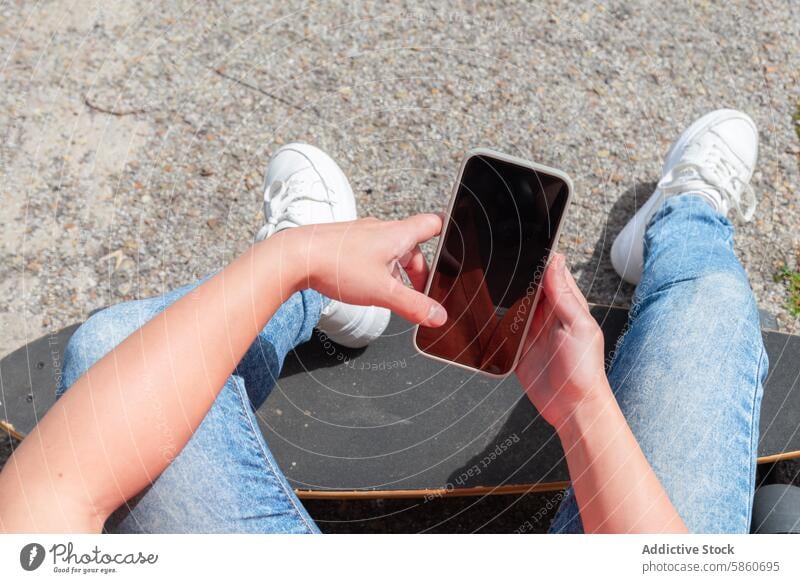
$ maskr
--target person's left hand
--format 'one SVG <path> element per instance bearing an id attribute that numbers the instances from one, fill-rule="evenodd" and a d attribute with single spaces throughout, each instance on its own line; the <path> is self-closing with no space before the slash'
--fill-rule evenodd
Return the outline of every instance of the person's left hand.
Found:
<path id="1" fill-rule="evenodd" d="M 604 348 L 602 331 L 590 313 L 587 302 L 566 267 L 563 255 L 554 254 L 545 271 L 542 281 L 542 290 L 525 343 L 522 357 L 516 369 L 517 376 L 530 400 L 545 419 L 558 430 L 580 405 L 597 397 L 607 397 L 609 390 L 604 368 Z"/>

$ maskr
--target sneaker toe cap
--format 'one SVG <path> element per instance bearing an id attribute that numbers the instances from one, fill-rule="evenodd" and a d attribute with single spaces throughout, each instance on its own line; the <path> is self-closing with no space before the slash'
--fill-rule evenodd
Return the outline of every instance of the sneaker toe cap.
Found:
<path id="1" fill-rule="evenodd" d="M 283 147 L 274 154 L 270 161 L 266 175 L 266 185 L 278 180 L 285 180 L 292 175 L 300 171 L 313 168 L 312 164 L 308 158 L 299 151 L 290 147 Z"/>
<path id="2" fill-rule="evenodd" d="M 754 122 L 747 116 L 740 112 L 735 112 L 738 114 L 720 122 L 714 126 L 713 131 L 720 136 L 742 162 L 746 165 L 751 172 L 755 165 L 757 156 L 758 146 L 758 132 Z"/>

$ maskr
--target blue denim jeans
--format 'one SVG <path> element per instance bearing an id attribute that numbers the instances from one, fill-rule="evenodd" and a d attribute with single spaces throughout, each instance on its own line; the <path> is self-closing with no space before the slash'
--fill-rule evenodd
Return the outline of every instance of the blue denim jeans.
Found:
<path id="1" fill-rule="evenodd" d="M 645 274 L 637 290 L 627 333 L 620 341 L 608 376 L 618 400 L 644 452 L 690 530 L 700 532 L 748 532 L 754 483 L 761 385 L 768 369 L 756 307 L 745 273 L 733 253 L 731 224 L 696 196 L 671 197 L 652 220 L 647 233 Z M 118 511 L 106 525 L 111 532 L 318 532 L 274 460 L 256 422 L 254 411 L 264 402 L 280 372 L 284 357 L 293 347 L 309 338 L 326 299 L 311 289 L 295 295 L 279 309 L 255 341 L 189 443 L 150 487 Z M 71 338 L 64 359 L 63 381 L 59 394 L 119 342 L 196 284 L 150 299 L 120 304 L 92 316 Z M 581 523 L 574 497 L 570 491 L 550 528 L 557 532 L 581 532 Z"/>
<path id="2" fill-rule="evenodd" d="M 645 260 L 643 277 L 636 289 L 627 330 L 618 344 L 607 376 L 619 404 L 641 448 L 689 530 L 698 533 L 749 533 L 754 490 L 762 387 L 768 367 L 757 307 L 745 272 L 734 253 L 732 224 L 697 196 L 683 195 L 668 199 L 650 221 L 645 237 Z M 574 494 L 570 489 L 551 525 L 550 532 L 581 533 L 582 526 Z"/>
<path id="3" fill-rule="evenodd" d="M 117 511 L 106 523 L 106 531 L 128 533 L 319 533 L 317 526 L 308 515 L 278 466 L 261 433 L 254 413 L 266 399 L 279 375 L 285 356 L 297 345 L 309 339 L 326 299 L 312 289 L 295 294 L 278 310 L 258 336 L 224 387 L 194 435 L 163 473 L 144 491 Z M 62 385 L 58 396 L 76 381 L 90 366 L 150 319 L 196 286 L 198 282 L 155 298 L 118 304 L 93 315 L 74 333 L 65 350 Z"/>

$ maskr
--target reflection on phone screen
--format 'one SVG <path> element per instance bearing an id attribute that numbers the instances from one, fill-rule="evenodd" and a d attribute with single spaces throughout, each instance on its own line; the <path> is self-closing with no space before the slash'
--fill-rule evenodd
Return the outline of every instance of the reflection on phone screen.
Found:
<path id="1" fill-rule="evenodd" d="M 552 248 L 568 197 L 568 186 L 561 178 L 489 156 L 475 155 L 466 162 L 432 276 L 429 294 L 446 308 L 449 321 L 441 328 L 419 327 L 416 338 L 418 348 L 428 354 L 493 374 L 507 374 L 514 365 L 533 306 L 542 270 Z"/>

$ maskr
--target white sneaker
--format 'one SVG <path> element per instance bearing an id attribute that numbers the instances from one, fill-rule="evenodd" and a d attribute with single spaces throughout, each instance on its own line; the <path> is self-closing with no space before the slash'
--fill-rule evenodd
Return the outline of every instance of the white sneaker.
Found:
<path id="1" fill-rule="evenodd" d="M 292 143 L 282 147 L 271 157 L 266 173 L 264 184 L 264 212 L 266 223 L 256 235 L 256 240 L 262 240 L 286 228 L 318 223 L 349 221 L 357 218 L 354 195 L 347 179 L 337 164 L 326 154 L 317 148 L 306 144 Z M 323 309 L 317 327 L 333 341 L 350 348 L 361 348 L 382 334 L 389 322 L 390 311 L 382 307 L 349 305 L 332 299 Z"/>
<path id="2" fill-rule="evenodd" d="M 749 221 L 755 212 L 756 202 L 755 195 L 749 184 L 756 163 L 758 148 L 758 133 L 754 121 L 744 113 L 727 108 L 707 114 L 696 121 L 675 141 L 666 155 L 661 178 L 654 193 L 627 224 L 615 239 L 610 254 L 612 265 L 623 280 L 637 285 L 643 274 L 643 250 L 644 234 L 650 220 L 668 197 L 692 192 L 702 195 L 715 210 L 726 215 L 732 209 L 739 220 Z"/>

